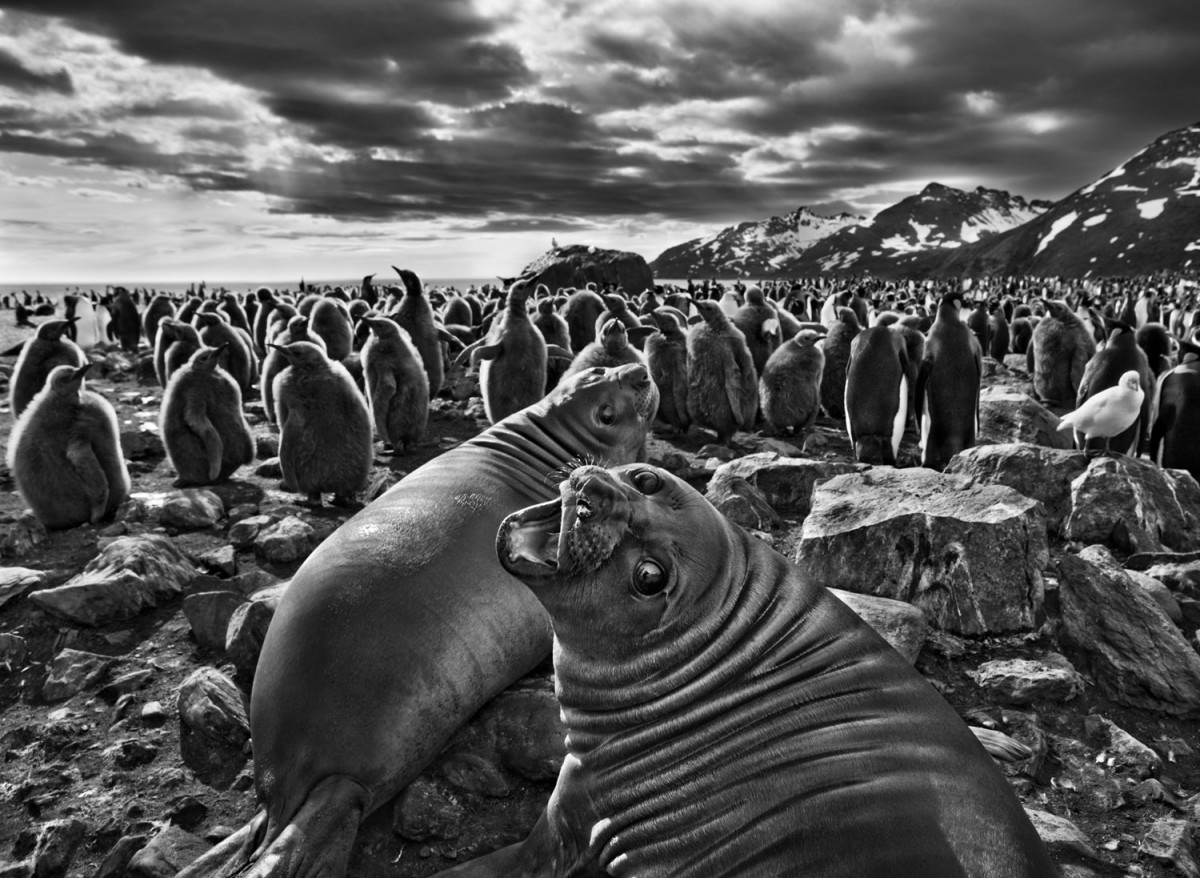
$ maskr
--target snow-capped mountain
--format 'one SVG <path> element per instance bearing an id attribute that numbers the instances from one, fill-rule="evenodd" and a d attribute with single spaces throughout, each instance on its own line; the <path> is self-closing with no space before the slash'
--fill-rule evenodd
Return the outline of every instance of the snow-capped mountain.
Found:
<path id="1" fill-rule="evenodd" d="M 1031 222 L 991 239 L 960 248 L 935 270 L 944 274 L 971 274 L 986 273 L 1088 276 L 1143 274 L 1157 271 L 1200 268 L 1200 123 L 1165 134 L 1101 178 L 1067 196 Z"/>
<path id="2" fill-rule="evenodd" d="M 980 187 L 968 192 L 934 182 L 928 185 L 919 193 L 883 210 L 872 219 L 828 237 L 807 251 L 800 260 L 788 267 L 796 274 L 845 271 L 881 274 L 908 274 L 936 258 L 935 254 L 987 239 L 1027 223 L 1052 206 L 1050 202 L 1026 199 L 1008 192 Z"/>
<path id="3" fill-rule="evenodd" d="M 790 214 L 757 222 L 744 222 L 734 227 L 729 227 L 710 237 L 697 239 L 669 248 L 650 264 L 657 277 L 672 278 L 724 276 L 767 276 L 779 273 L 788 265 L 795 262 L 803 252 L 828 236 L 853 225 L 863 222 L 864 218 L 845 213 L 832 217 L 821 216 L 802 206 Z"/>

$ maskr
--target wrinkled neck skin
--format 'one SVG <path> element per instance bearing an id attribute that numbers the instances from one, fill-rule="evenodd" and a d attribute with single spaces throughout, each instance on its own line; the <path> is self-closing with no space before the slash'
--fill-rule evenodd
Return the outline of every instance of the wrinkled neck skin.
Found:
<path id="1" fill-rule="evenodd" d="M 740 676 L 777 642 L 787 641 L 794 647 L 803 634 L 797 630 L 805 614 L 788 605 L 798 599 L 811 605 L 817 599 L 817 590 L 811 586 L 779 588 L 786 575 L 785 559 L 726 524 L 720 580 L 708 583 L 701 598 L 663 626 L 634 642 L 596 632 L 596 626 L 585 624 L 573 629 L 551 608 L 555 631 L 554 658 L 558 695 L 568 730 L 568 750 L 584 763 L 609 764 L 635 754 L 644 746 L 637 729 L 647 724 L 699 723 L 707 716 L 729 710 L 732 704 L 714 695 L 729 681 Z M 736 685 L 728 697 L 739 698 Z"/>
<path id="2" fill-rule="evenodd" d="M 563 417 L 563 409 L 571 406 L 567 399 L 553 406 L 548 398 L 534 406 L 511 415 L 469 441 L 464 445 L 486 450 L 489 454 L 503 459 L 528 481 L 545 481 L 550 488 L 568 474 L 576 463 L 595 463 L 607 467 L 634 462 L 644 442 L 645 424 L 630 429 L 627 443 L 623 445 L 600 439 L 580 418 Z"/>

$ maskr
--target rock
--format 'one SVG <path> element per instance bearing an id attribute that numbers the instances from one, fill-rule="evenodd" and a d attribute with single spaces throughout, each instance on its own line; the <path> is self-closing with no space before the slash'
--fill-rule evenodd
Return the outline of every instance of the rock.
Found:
<path id="1" fill-rule="evenodd" d="M 244 595 L 234 591 L 210 591 L 190 595 L 184 599 L 183 610 L 193 634 L 201 648 L 209 650 L 224 651 L 230 620 L 236 609 L 249 599 Z"/>
<path id="2" fill-rule="evenodd" d="M 274 434 L 263 434 L 255 436 L 256 459 L 263 460 L 278 457 L 279 443 L 279 437 Z"/>
<path id="3" fill-rule="evenodd" d="M 1159 817 L 1153 824 L 1139 846 L 1140 851 L 1154 858 L 1171 864 L 1180 872 L 1190 878 L 1200 878 L 1200 866 L 1197 862 L 1191 838 L 1194 824 L 1190 821 L 1164 817 Z"/>
<path id="4" fill-rule="evenodd" d="M 463 808 L 436 785 L 423 777 L 418 777 L 399 795 L 393 810 L 393 829 L 396 834 L 413 841 L 424 841 L 430 839 L 453 839 L 458 837 L 461 831 L 461 823 L 465 813 Z"/>
<path id="5" fill-rule="evenodd" d="M 1062 640 L 1086 655 L 1099 688 L 1118 704 L 1182 715 L 1200 710 L 1200 658 L 1156 602 L 1127 576 L 1104 547 L 1094 546 L 1083 550 L 1078 556 L 1066 555 L 1059 562 L 1059 600 L 1062 616 Z"/>
<path id="6" fill-rule="evenodd" d="M 189 831 L 193 830 L 204 820 L 208 813 L 208 807 L 194 796 L 186 795 L 172 801 L 164 815 L 169 822 Z"/>
<path id="7" fill-rule="evenodd" d="M 261 503 L 265 497 L 265 492 L 261 486 L 253 482 L 233 479 L 215 485 L 207 486 L 207 490 L 217 495 L 227 511 L 240 506 L 255 506 Z"/>
<path id="8" fill-rule="evenodd" d="M 31 589 L 36 588 L 44 583 L 47 577 L 47 572 L 21 567 L 0 567 L 0 607 Z"/>
<path id="9" fill-rule="evenodd" d="M 733 478 L 742 478 L 760 491 L 772 509 L 789 513 L 801 518 L 807 515 L 811 508 L 814 488 L 817 482 L 839 475 L 865 472 L 870 468 L 860 464 L 831 462 L 785 457 L 773 452 L 763 452 L 745 456 L 720 465 L 714 473 L 709 488 L 710 495 L 714 485 Z"/>
<path id="10" fill-rule="evenodd" d="M 1003 386 L 989 386 L 982 389 L 979 400 L 979 442 L 1004 444 L 1015 443 L 1027 443 L 1054 449 L 1071 450 L 1074 444 L 1070 433 L 1058 431 L 1059 418 L 1048 409 L 1026 394 Z"/>
<path id="11" fill-rule="evenodd" d="M 82 572 L 62 586 L 32 592 L 28 599 L 43 609 L 77 624 L 96 626 L 134 617 L 143 610 L 180 595 L 197 573 L 191 562 L 169 537 L 156 534 L 143 534 L 117 538 L 88 563 Z"/>
<path id="12" fill-rule="evenodd" d="M 45 542 L 48 537 L 48 530 L 29 511 L 19 516 L 15 522 L 0 529 L 0 557 L 19 559 L 26 556 L 37 546 Z"/>
<path id="13" fill-rule="evenodd" d="M 49 670 L 49 675 L 41 690 L 43 700 L 53 703 L 68 699 L 99 681 L 114 661 L 109 657 L 67 648 L 63 650 L 54 658 Z"/>
<path id="14" fill-rule="evenodd" d="M 1172 485 L 1158 466 L 1150 462 L 1122 456 L 1117 458 L 1100 457 L 1092 460 L 1087 470 L 1072 482 L 1072 509 L 1063 526 L 1063 535 L 1068 539 L 1088 544 L 1102 543 L 1125 553 L 1162 551 L 1165 547 L 1180 552 L 1200 548 L 1200 537 L 1190 516 L 1185 517 Z"/>
<path id="15" fill-rule="evenodd" d="M 271 479 L 278 479 L 282 478 L 282 471 L 281 464 L 278 457 L 272 457 L 261 462 L 254 470 L 254 474 L 260 478 Z"/>
<path id="16" fill-rule="evenodd" d="M 256 598 L 238 606 L 231 616 L 227 627 L 224 648 L 227 656 L 234 664 L 239 674 L 247 679 L 252 679 L 266 634 L 278 603 L 278 596 L 282 594 L 281 588 L 277 595 L 269 595 L 264 599 Z"/>
<path id="17" fill-rule="evenodd" d="M 1130 579 L 1149 594 L 1177 626 L 1183 622 L 1183 615 L 1180 605 L 1168 587 L 1158 580 L 1144 573 L 1128 570 L 1126 572 Z"/>
<path id="18" fill-rule="evenodd" d="M 1085 717 L 1085 737 L 1088 744 L 1106 752 L 1101 754 L 1116 770 L 1127 771 L 1138 779 L 1144 779 L 1158 772 L 1162 766 L 1162 760 L 1155 751 L 1103 716 L 1095 714 Z"/>
<path id="19" fill-rule="evenodd" d="M 126 770 L 149 764 L 158 756 L 159 748 L 152 744 L 136 739 L 123 739 L 105 750 L 106 754 L 111 755 L 116 766 Z"/>
<path id="20" fill-rule="evenodd" d="M 654 275 L 644 258 L 636 253 L 601 248 L 580 244 L 575 244 L 551 249 L 527 265 L 521 272 L 521 277 L 529 278 L 530 289 L 539 284 L 544 284 L 552 291 L 562 287 L 573 287 L 581 289 L 591 281 L 601 288 L 606 284 L 623 287 L 631 296 L 654 286 Z"/>
<path id="21" fill-rule="evenodd" d="M 1173 492 L 1183 512 L 1188 528 L 1194 532 L 1200 531 L 1200 485 L 1190 472 L 1184 470 L 1163 468 L 1162 472 Z"/>
<path id="22" fill-rule="evenodd" d="M 41 826 L 32 858 L 33 866 L 33 875 L 37 878 L 62 878 L 71 866 L 78 848 L 88 831 L 88 824 L 76 817 L 51 821 Z"/>
<path id="23" fill-rule="evenodd" d="M 1200 596 L 1200 561 L 1173 562 L 1161 561 L 1150 566 L 1144 571 L 1146 575 L 1162 583 L 1173 593 L 1180 593 L 1195 598 Z"/>
<path id="24" fill-rule="evenodd" d="M 105 857 L 92 878 L 122 878 L 126 875 L 129 864 L 134 856 L 147 845 L 147 837 L 143 835 L 128 835 L 120 838 Z"/>
<path id="25" fill-rule="evenodd" d="M 1044 811 L 1026 807 L 1025 810 L 1034 828 L 1052 856 L 1057 860 L 1061 858 L 1081 858 L 1095 861 L 1099 859 L 1087 836 L 1070 820 Z"/>
<path id="26" fill-rule="evenodd" d="M 153 671 L 147 668 L 126 672 L 101 688 L 97 694 L 103 700 L 109 703 L 114 703 L 122 696 L 139 690 L 148 685 L 153 676 Z"/>
<path id="27" fill-rule="evenodd" d="M 480 396 L 478 373 L 470 371 L 468 363 L 452 365 L 446 369 L 442 393 L 449 396 L 452 400 L 463 401 Z"/>
<path id="28" fill-rule="evenodd" d="M 251 735 L 243 696 L 232 681 L 215 669 L 205 667 L 193 672 L 181 685 L 177 701 L 181 732 L 181 749 L 184 762 L 204 782 L 216 788 L 228 787 L 247 760 L 245 749 Z"/>
<path id="29" fill-rule="evenodd" d="M 25 639 L 21 636 L 9 633 L 0 633 L 0 665 L 9 670 L 18 669 L 23 666 L 28 655 L 28 645 Z"/>
<path id="30" fill-rule="evenodd" d="M 401 477 L 390 469 L 382 469 L 373 473 L 364 495 L 364 503 L 370 503 L 382 496 L 399 482 Z"/>
<path id="31" fill-rule="evenodd" d="M 172 824 L 168 824 L 159 831 L 142 850 L 131 858 L 126 874 L 130 878 L 173 878 L 184 868 L 209 850 L 211 846 L 208 842 Z"/>
<path id="32" fill-rule="evenodd" d="M 162 525 L 182 530 L 196 530 L 215 526 L 224 514 L 224 505 L 219 496 L 210 490 L 199 488 L 190 488 L 174 492 L 164 503 L 159 520 Z"/>
<path id="33" fill-rule="evenodd" d="M 973 446 L 953 456 L 945 469 L 946 474 L 967 476 L 980 483 L 1007 486 L 1025 496 L 1042 502 L 1046 510 L 1047 524 L 1057 532 L 1071 509 L 1071 486 L 1074 479 L 1087 469 L 1088 459 L 1085 453 L 1059 450 L 1024 443 Z"/>
<path id="34" fill-rule="evenodd" d="M 222 576 L 231 577 L 235 575 L 237 570 L 236 554 L 232 545 L 227 545 L 197 554 L 195 559 L 200 565 Z"/>
<path id="35" fill-rule="evenodd" d="M 1041 660 L 1019 659 L 996 660 L 985 662 L 969 675 L 997 701 L 1004 704 L 1020 706 L 1042 701 L 1062 703 L 1081 695 L 1084 690 L 1083 680 L 1067 659 L 1056 653 L 1047 653 Z"/>
<path id="36" fill-rule="evenodd" d="M 135 523 L 158 524 L 163 507 L 173 492 L 134 492 L 118 510 L 115 517 L 118 523 Z"/>
<path id="37" fill-rule="evenodd" d="M 256 599 L 270 599 L 277 602 L 288 582 L 266 571 L 255 568 L 235 576 L 230 584 L 243 594 Z"/>
<path id="38" fill-rule="evenodd" d="M 153 725 L 163 722 L 168 717 L 164 707 L 160 701 L 150 701 L 143 705 L 140 713 L 140 717 L 143 722 L 148 725 Z"/>
<path id="39" fill-rule="evenodd" d="M 795 552 L 795 560 L 816 581 L 832 587 L 905 601 L 921 609 L 932 626 L 961 634 L 979 634 L 1035 628 L 1043 597 L 1042 570 L 1049 557 L 1042 505 L 1007 487 L 976 485 L 969 479 L 918 468 L 902 470 L 876 468 L 866 472 L 836 476 L 818 485 Z"/>
<path id="40" fill-rule="evenodd" d="M 924 615 L 920 610 L 905 602 L 831 588 L 832 593 L 862 618 L 911 664 L 915 662 L 925 642 L 929 627 Z"/>
<path id="41" fill-rule="evenodd" d="M 165 457 L 165 447 L 155 425 L 147 423 L 135 429 L 126 430 L 120 433 L 120 444 L 125 458 L 132 461 L 138 461 L 146 459 L 160 459 Z"/>
<path id="42" fill-rule="evenodd" d="M 509 795 L 511 789 L 509 784 L 494 764 L 478 754 L 461 752 L 450 755 L 439 765 L 442 776 L 452 785 L 467 792 L 478 793 L 491 798 L 500 798 Z"/>
<path id="43" fill-rule="evenodd" d="M 240 520 L 230 526 L 227 536 L 234 548 L 240 550 L 246 549 L 252 546 L 260 531 L 269 526 L 275 521 L 272 517 L 267 515 L 254 515 Z"/>
<path id="44" fill-rule="evenodd" d="M 301 519 L 290 515 L 261 531 L 254 540 L 254 548 L 256 555 L 269 562 L 282 564 L 301 561 L 309 555 L 314 547 L 313 528 Z"/>
<path id="45" fill-rule="evenodd" d="M 732 476 L 718 477 L 714 475 L 709 484 L 705 495 L 712 505 L 732 522 L 750 530 L 767 531 L 778 528 L 781 523 L 779 516 L 771 507 L 765 495 L 743 478 Z"/>
<path id="46" fill-rule="evenodd" d="M 556 778 L 566 753 L 565 742 L 566 728 L 561 719 L 559 705 L 551 690 L 517 689 L 503 692 L 484 708 L 481 719 L 484 726 L 494 737 L 496 751 L 505 766 L 524 778 L 534 781 L 550 781 Z"/>

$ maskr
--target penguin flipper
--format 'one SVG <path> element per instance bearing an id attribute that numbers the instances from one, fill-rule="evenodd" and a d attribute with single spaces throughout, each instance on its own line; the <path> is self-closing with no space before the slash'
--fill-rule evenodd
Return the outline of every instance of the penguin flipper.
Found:
<path id="1" fill-rule="evenodd" d="M 568 350 L 557 344 L 546 344 L 548 358 L 554 360 L 562 360 L 568 363 L 574 360 L 574 355 Z"/>
<path id="2" fill-rule="evenodd" d="M 916 424 L 920 428 L 925 412 L 925 391 L 931 372 L 931 360 L 923 359 L 918 370 L 914 398 Z"/>
<path id="3" fill-rule="evenodd" d="M 185 424 L 200 437 L 204 447 L 208 463 L 208 476 L 210 480 L 216 480 L 220 472 L 224 449 L 223 440 L 209 418 L 202 400 L 190 398 L 185 406 L 183 415 Z"/>
<path id="4" fill-rule="evenodd" d="M 460 339 L 443 327 L 440 326 L 436 328 L 439 339 L 447 343 L 451 351 L 460 352 L 466 348 Z"/>
<path id="5" fill-rule="evenodd" d="M 66 453 L 67 458 L 81 481 L 90 506 L 89 521 L 94 524 L 102 519 L 105 513 L 109 497 L 109 487 L 106 475 L 90 442 L 81 437 L 73 437 L 68 443 Z"/>
<path id="6" fill-rule="evenodd" d="M 477 361 L 474 358 L 474 352 L 484 344 L 485 339 L 479 339 L 459 352 L 452 363 L 453 366 L 458 366 L 468 362 L 473 369 Z"/>
<path id="7" fill-rule="evenodd" d="M 495 359 L 503 353 L 504 347 L 502 340 L 491 344 L 481 345 L 474 348 L 470 355 L 471 368 L 477 368 L 480 360 L 490 360 Z"/>

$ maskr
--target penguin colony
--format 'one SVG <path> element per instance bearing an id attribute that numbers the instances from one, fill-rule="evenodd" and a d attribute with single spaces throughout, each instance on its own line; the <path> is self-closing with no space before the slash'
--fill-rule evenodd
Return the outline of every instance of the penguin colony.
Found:
<path id="1" fill-rule="evenodd" d="M 379 284 L 368 274 L 360 288 L 312 290 L 166 295 L 117 288 L 103 298 L 66 295 L 61 318 L 53 304 L 41 304 L 32 334 L 20 348 L 10 383 L 9 406 L 14 422 L 7 458 L 19 492 L 47 527 L 66 528 L 106 520 L 129 495 L 129 481 L 111 404 L 86 386 L 89 350 L 106 343 L 131 353 L 150 346 L 155 377 L 164 390 L 160 418 L 162 439 L 180 486 L 219 484 L 253 459 L 254 445 L 243 409 L 246 399 L 260 398 L 267 421 L 279 432 L 283 486 L 316 505 L 328 494 L 339 504 L 355 503 L 366 486 L 377 440 L 385 453 L 403 455 L 422 443 L 432 399 L 445 389 L 453 365 L 477 370 L 486 418 L 493 423 L 541 399 L 562 377 L 584 369 L 636 362 L 646 364 L 659 394 L 657 428 L 664 436 L 704 431 L 729 444 L 739 432 L 786 436 L 802 446 L 822 415 L 842 424 L 858 461 L 943 469 L 953 455 L 977 442 L 983 360 L 1023 356 L 1032 395 L 1062 417 L 1059 429 L 1088 451 L 1140 455 L 1200 477 L 1200 339 L 1196 288 L 1183 284 L 1155 291 L 1097 283 L 1064 287 L 1008 280 L 979 287 L 873 281 L 856 285 L 688 283 L 688 289 L 550 288 L 528 277 L 464 292 L 427 289 L 415 272 L 396 267 L 397 284 Z M 905 433 L 915 436 L 918 455 L 900 452 Z"/>

